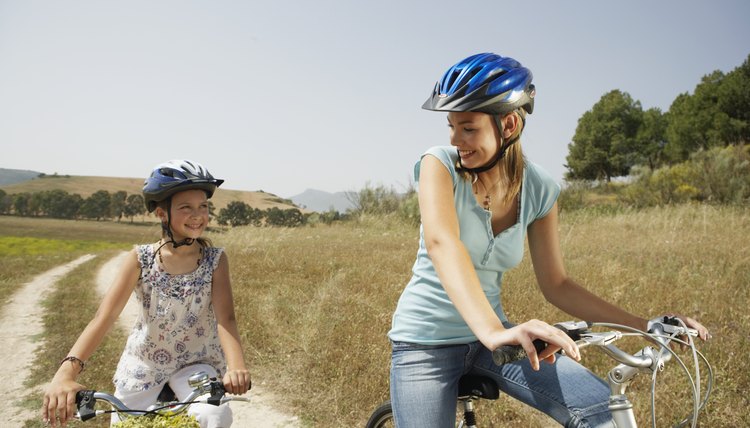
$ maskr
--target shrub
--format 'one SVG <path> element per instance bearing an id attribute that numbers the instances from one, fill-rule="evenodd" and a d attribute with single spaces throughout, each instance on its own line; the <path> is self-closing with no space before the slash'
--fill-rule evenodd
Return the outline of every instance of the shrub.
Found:
<path id="1" fill-rule="evenodd" d="M 200 428 L 200 425 L 194 417 L 186 414 L 181 414 L 174 416 L 137 417 L 127 419 L 112 425 L 113 428 Z"/>

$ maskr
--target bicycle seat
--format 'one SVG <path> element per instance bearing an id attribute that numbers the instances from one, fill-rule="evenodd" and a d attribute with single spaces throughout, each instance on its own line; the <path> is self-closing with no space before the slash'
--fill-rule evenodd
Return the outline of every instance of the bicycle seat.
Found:
<path id="1" fill-rule="evenodd" d="M 488 377 L 477 375 L 464 375 L 459 380 L 459 389 L 458 396 L 461 397 L 473 396 L 485 399 L 494 400 L 499 397 L 499 390 L 495 381 Z"/>

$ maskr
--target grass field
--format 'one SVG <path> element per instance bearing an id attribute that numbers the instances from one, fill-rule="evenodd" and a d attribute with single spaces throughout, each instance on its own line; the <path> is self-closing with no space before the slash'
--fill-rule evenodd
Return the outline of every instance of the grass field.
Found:
<path id="1" fill-rule="evenodd" d="M 254 382 L 263 382 L 285 399 L 278 404 L 294 411 L 310 426 L 362 426 L 373 408 L 388 395 L 389 346 L 386 335 L 397 299 L 409 277 L 417 244 L 417 229 L 384 219 L 370 218 L 357 223 L 289 229 L 243 227 L 209 234 L 216 245 L 228 249 L 236 304 L 247 360 L 251 362 Z M 672 310 L 697 317 L 709 327 L 715 339 L 700 347 L 715 369 L 716 387 L 700 425 L 725 427 L 750 426 L 748 391 L 750 381 L 744 356 L 750 352 L 750 317 L 746 312 L 750 296 L 750 211 L 743 209 L 687 205 L 605 215 L 570 210 L 561 214 L 561 243 L 569 273 L 590 289 L 629 310 L 648 317 Z M 116 246 L 150 241 L 156 237 L 156 228 L 122 225 L 105 230 L 86 226 L 68 234 L 79 222 L 50 221 L 27 228 L 6 223 L 15 219 L 0 216 L 0 237 L 17 235 L 36 238 L 108 242 Z M 505 307 L 513 321 L 535 317 L 551 322 L 571 319 L 543 301 L 534 280 L 528 256 L 520 266 L 506 275 L 503 290 Z M 659 376 L 657 387 L 658 426 L 672 425 L 690 411 L 690 398 L 683 375 L 674 364 Z M 489 426 L 548 426 L 548 420 L 505 397 L 493 403 L 480 403 L 481 418 Z M 115 341 L 94 357 L 103 367 L 95 373 L 84 372 L 83 382 L 96 384 L 109 382 L 120 347 Z M 650 379 L 642 378 L 630 388 L 638 417 L 644 426 L 648 424 Z M 75 337 L 49 330 L 40 359 L 68 348 Z M 615 364 L 594 350 L 584 351 L 583 363 L 602 376 Z M 92 287 L 96 266 L 92 261 L 80 274 L 91 279 L 73 281 L 68 287 Z M 85 324 L 93 312 L 69 313 L 72 331 Z M 55 368 L 41 363 L 36 381 L 49 378 Z M 633 341 L 632 351 L 644 345 Z M 18 277 L 29 276 L 25 269 Z"/>

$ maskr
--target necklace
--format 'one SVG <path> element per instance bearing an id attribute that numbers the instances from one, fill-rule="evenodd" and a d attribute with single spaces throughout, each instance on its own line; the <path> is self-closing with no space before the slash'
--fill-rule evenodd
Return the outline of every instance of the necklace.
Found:
<path id="1" fill-rule="evenodd" d="M 482 187 L 486 190 L 483 202 L 483 208 L 487 211 L 491 211 L 492 198 L 491 197 L 492 193 L 500 182 L 504 180 L 501 178 L 496 182 L 488 189 L 482 181 L 478 179 L 478 175 L 474 175 L 474 179 L 472 185 L 478 181 L 482 184 Z M 478 184 L 474 190 L 475 195 L 478 194 Z"/>

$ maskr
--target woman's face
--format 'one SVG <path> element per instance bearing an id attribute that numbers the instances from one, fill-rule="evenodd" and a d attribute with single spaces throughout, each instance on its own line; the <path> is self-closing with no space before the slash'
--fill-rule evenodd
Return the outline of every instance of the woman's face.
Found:
<path id="1" fill-rule="evenodd" d="M 189 237 L 193 239 L 201 236 L 208 224 L 209 218 L 208 200 L 206 193 L 202 190 L 188 190 L 173 194 L 171 202 L 171 226 L 176 242 Z M 157 215 L 161 216 L 163 221 L 167 221 L 166 214 L 161 208 L 157 208 Z"/>
<path id="2" fill-rule="evenodd" d="M 468 169 L 480 167 L 490 162 L 496 155 L 498 148 L 498 141 L 497 130 L 490 115 L 477 112 L 449 112 L 448 117 L 448 124 L 450 131 L 451 145 L 457 148 L 463 166 Z"/>

